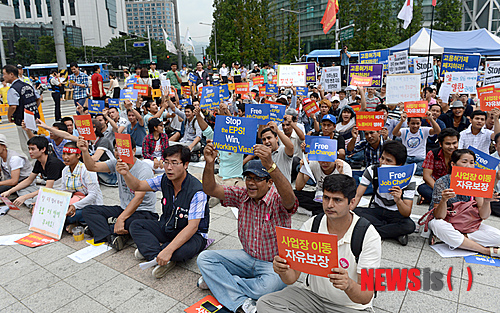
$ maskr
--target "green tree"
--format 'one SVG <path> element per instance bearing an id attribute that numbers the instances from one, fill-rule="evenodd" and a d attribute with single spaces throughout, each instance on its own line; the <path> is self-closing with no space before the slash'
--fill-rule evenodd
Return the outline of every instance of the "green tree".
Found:
<path id="1" fill-rule="evenodd" d="M 56 59 L 55 50 L 55 45 L 54 38 L 51 36 L 41 36 L 39 39 L 39 49 L 37 52 L 37 63 L 53 63 L 57 61 Z"/>
<path id="2" fill-rule="evenodd" d="M 435 10 L 435 17 L 436 21 L 434 28 L 439 30 L 450 31 L 457 31 L 461 30 L 462 20 L 462 1 L 458 0 L 447 0 L 445 1 L 438 1 Z"/>
<path id="3" fill-rule="evenodd" d="M 23 65 L 26 66 L 36 62 L 37 57 L 37 53 L 36 50 L 32 44 L 25 38 L 21 38 L 19 41 L 14 44 L 15 48 L 16 55 L 14 59 L 11 63 L 18 63 Z"/>

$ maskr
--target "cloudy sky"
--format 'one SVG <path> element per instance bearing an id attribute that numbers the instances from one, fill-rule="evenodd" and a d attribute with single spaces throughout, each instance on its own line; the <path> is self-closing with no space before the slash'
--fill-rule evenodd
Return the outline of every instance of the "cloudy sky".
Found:
<path id="1" fill-rule="evenodd" d="M 213 0 L 177 0 L 179 8 L 180 31 L 183 38 L 188 27 L 192 38 L 195 43 L 203 43 L 204 45 L 208 44 L 211 31 L 211 26 L 201 25 L 198 22 L 212 23 L 213 5 Z M 201 48 L 197 47 L 196 52 L 198 58 L 201 53 Z"/>

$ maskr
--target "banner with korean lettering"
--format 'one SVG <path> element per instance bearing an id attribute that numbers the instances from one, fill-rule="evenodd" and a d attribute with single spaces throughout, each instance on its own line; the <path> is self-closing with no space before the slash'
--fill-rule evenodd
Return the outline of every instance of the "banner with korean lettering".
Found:
<path id="1" fill-rule="evenodd" d="M 376 63 L 384 64 L 384 70 L 388 70 L 387 69 L 388 58 L 390 54 L 388 49 L 383 49 L 385 50 L 378 50 L 359 52 L 359 62 L 362 64 L 378 64 Z"/>
<path id="2" fill-rule="evenodd" d="M 151 88 L 149 85 L 143 84 L 134 84 L 133 89 L 137 90 L 139 95 L 146 97 L 147 97 L 151 96 Z"/>
<path id="3" fill-rule="evenodd" d="M 336 66 L 334 67 L 329 67 L 323 68 L 321 69 L 321 73 L 322 73 L 320 82 L 323 89 L 326 92 L 340 91 L 341 89 L 341 68 L 340 66 Z"/>
<path id="4" fill-rule="evenodd" d="M 253 147 L 256 143 L 257 130 L 258 126 L 258 120 L 251 118 L 233 117 L 229 116 L 217 115 L 214 131 L 214 145 L 217 150 L 243 154 L 248 154 L 253 155 Z"/>
<path id="5" fill-rule="evenodd" d="M 249 118 L 253 118 L 257 120 L 259 125 L 264 125 L 268 123 L 270 119 L 270 105 L 266 104 L 255 104 L 251 103 L 253 104 L 246 104 L 245 107 L 245 117 Z"/>
<path id="6" fill-rule="evenodd" d="M 481 56 L 479 54 L 469 55 L 465 54 L 447 53 L 443 53 L 441 60 L 441 76 L 448 72 L 477 72 L 479 68 L 479 64 Z"/>
<path id="7" fill-rule="evenodd" d="M 426 117 L 426 113 L 428 109 L 428 102 L 426 101 L 413 101 L 411 102 L 405 102 L 404 105 L 404 110 L 407 114 L 407 117 Z"/>
<path id="8" fill-rule="evenodd" d="M 137 101 L 138 94 L 138 90 L 134 89 L 122 89 L 120 92 L 120 101 L 122 101 L 129 100 L 133 102 Z"/>
<path id="9" fill-rule="evenodd" d="M 408 55 L 407 51 L 400 51 L 402 52 L 397 52 L 390 56 L 389 55 L 388 62 L 388 73 L 391 74 L 404 74 L 408 73 Z"/>
<path id="10" fill-rule="evenodd" d="M 416 169 L 416 164 L 410 164 L 402 166 L 382 166 L 378 168 L 378 174 L 379 186 L 378 193 L 389 193 L 391 188 L 397 186 L 402 189 L 409 185 Z"/>
<path id="11" fill-rule="evenodd" d="M 276 84 L 266 84 L 266 89 L 265 91 L 266 95 L 277 95 L 278 93 L 278 89 Z"/>
<path id="12" fill-rule="evenodd" d="M 397 104 L 401 102 L 418 101 L 420 100 L 420 74 L 397 74 L 395 75 L 388 75 L 386 78 L 387 93 L 386 94 L 386 104 Z"/>
<path id="13" fill-rule="evenodd" d="M 493 85 L 497 88 L 500 88 L 500 61 L 487 61 L 486 64 L 484 76 L 484 85 Z"/>
<path id="14" fill-rule="evenodd" d="M 34 231 L 58 240 L 61 238 L 63 228 L 72 194 L 68 192 L 56 190 L 44 187 L 40 187 L 35 205 L 33 209 L 33 212 L 29 228 L 30 231 Z"/>
<path id="15" fill-rule="evenodd" d="M 468 149 L 475 153 L 476 157 L 475 168 L 482 169 L 492 170 L 496 170 L 498 165 L 500 164 L 500 159 L 499 159 L 481 151 L 477 149 L 472 146 L 470 146 L 466 149 Z"/>
<path id="16" fill-rule="evenodd" d="M 382 129 L 384 125 L 384 112 L 358 112 L 356 115 L 356 127 L 361 131 L 378 131 Z"/>
<path id="17" fill-rule="evenodd" d="M 319 136 L 314 136 L 310 143 L 310 148 L 308 154 L 308 161 L 315 161 L 334 162 L 337 158 L 337 140 L 334 140 L 327 137 Z"/>
<path id="18" fill-rule="evenodd" d="M 103 100 L 90 100 L 89 98 L 88 103 L 88 112 L 91 114 L 98 114 L 103 112 L 105 105 L 105 101 Z"/>
<path id="19" fill-rule="evenodd" d="M 414 73 L 416 73 L 420 74 L 421 84 L 425 84 L 427 80 L 428 85 L 429 83 L 434 83 L 433 64 L 433 56 L 429 56 L 429 60 L 427 57 L 420 57 L 413 59 L 413 65 L 414 63 L 413 69 Z"/>
<path id="20" fill-rule="evenodd" d="M 480 98 L 480 104 L 481 110 L 486 111 L 490 111 L 494 108 L 500 108 L 500 92 L 494 92 L 492 93 L 486 93 L 481 95 Z"/>
<path id="21" fill-rule="evenodd" d="M 312 100 L 309 98 L 305 98 L 302 102 L 302 107 L 308 117 L 310 117 L 314 114 L 320 111 L 319 107 L 316 102 Z"/>
<path id="22" fill-rule="evenodd" d="M 254 85 L 260 85 L 264 84 L 264 76 L 257 76 L 253 78 L 252 81 Z"/>
<path id="23" fill-rule="evenodd" d="M 181 94 L 185 96 L 190 96 L 191 94 L 191 90 L 190 86 L 181 86 Z"/>
<path id="24" fill-rule="evenodd" d="M 302 96 L 307 97 L 308 95 L 308 87 L 302 87 L 298 86 L 300 87 L 296 87 L 296 92 L 297 96 Z"/>
<path id="25" fill-rule="evenodd" d="M 52 238 L 35 232 L 17 240 L 13 242 L 32 248 L 45 245 L 51 243 L 58 241 L 58 240 Z"/>
<path id="26" fill-rule="evenodd" d="M 477 87 L 476 89 L 477 93 L 477 97 L 480 98 L 481 98 L 482 95 L 491 93 L 495 92 L 495 86 L 493 85 L 489 85 L 491 86 Z"/>
<path id="27" fill-rule="evenodd" d="M 328 277 L 327 275 L 331 274 L 331 268 L 338 268 L 338 257 L 337 236 L 333 234 L 323 234 L 280 227 L 276 226 L 276 233 L 279 255 L 281 258 L 286 259 L 287 263 L 291 268 L 304 273 L 322 277 Z"/>
<path id="28" fill-rule="evenodd" d="M 116 144 L 116 148 L 120 157 L 120 159 L 124 162 L 129 164 L 133 164 L 134 162 L 134 155 L 132 150 L 130 134 L 115 133 Z"/>
<path id="29" fill-rule="evenodd" d="M 259 86 L 259 96 L 261 97 L 265 97 L 266 95 L 266 85 L 268 84 Z"/>
<path id="30" fill-rule="evenodd" d="M 249 83 L 236 83 L 235 86 L 235 93 L 238 94 L 247 94 L 249 91 Z"/>
<path id="31" fill-rule="evenodd" d="M 204 109 L 208 109 L 217 107 L 218 106 L 220 102 L 219 91 L 219 86 L 204 86 L 202 90 L 202 92 L 200 102 L 200 108 Z"/>
<path id="32" fill-rule="evenodd" d="M 368 87 L 372 85 L 372 82 L 373 78 L 371 77 L 365 77 L 354 75 L 351 77 L 351 81 L 350 84 L 354 86 L 357 86 Z"/>
<path id="33" fill-rule="evenodd" d="M 92 119 L 90 115 L 73 115 L 73 118 L 75 122 L 75 127 L 76 127 L 79 134 L 86 140 L 96 140 L 96 136 L 93 127 Z"/>
<path id="34" fill-rule="evenodd" d="M 306 65 L 278 65 L 277 86 L 306 86 Z"/>
<path id="35" fill-rule="evenodd" d="M 456 194 L 470 196 L 488 198 L 492 198 L 495 182 L 496 170 L 489 170 L 456 166 L 452 167 L 450 188 L 453 189 Z"/>
<path id="36" fill-rule="evenodd" d="M 314 62 L 299 62 L 297 63 L 291 63 L 291 65 L 305 65 L 306 67 L 306 83 L 315 83 L 317 82 L 317 78 L 316 63 Z"/>
<path id="37" fill-rule="evenodd" d="M 452 93 L 469 94 L 476 94 L 477 76 L 477 72 L 446 72 L 443 83 L 452 87 Z"/>
<path id="38" fill-rule="evenodd" d="M 114 107 L 119 109 L 120 107 L 120 99 L 108 99 L 108 104 L 109 108 Z"/>
<path id="39" fill-rule="evenodd" d="M 284 114 L 285 116 L 286 106 L 276 102 L 266 100 L 265 103 L 270 105 L 270 119 L 277 122 L 283 122 Z"/>
<path id="40" fill-rule="evenodd" d="M 6 116 L 8 115 L 8 111 L 9 105 L 5 103 L 1 103 L 3 104 L 0 104 L 0 116 Z M 6 101 L 5 99 L 4 101 Z"/>
<path id="41" fill-rule="evenodd" d="M 353 75 L 365 77 L 371 77 L 373 78 L 371 87 L 381 87 L 382 80 L 383 64 L 349 64 L 349 81 L 348 85 L 350 85 L 350 82 Z"/>

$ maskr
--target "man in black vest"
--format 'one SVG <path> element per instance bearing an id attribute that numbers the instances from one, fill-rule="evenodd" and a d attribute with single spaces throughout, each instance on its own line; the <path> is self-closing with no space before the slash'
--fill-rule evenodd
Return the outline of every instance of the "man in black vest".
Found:
<path id="1" fill-rule="evenodd" d="M 123 176 L 128 187 L 134 191 L 162 191 L 163 197 L 161 201 L 163 212 L 159 221 L 145 220 L 136 220 L 130 226 L 129 231 L 138 248 L 135 252 L 136 258 L 144 258 L 149 261 L 155 259 L 158 264 L 153 270 L 153 277 L 162 279 L 174 266 L 177 261 L 185 261 L 191 258 L 204 249 L 207 243 L 207 235 L 209 224 L 209 214 L 208 197 L 203 191 L 203 187 L 200 181 L 187 172 L 188 165 L 191 155 L 190 151 L 187 147 L 180 145 L 174 145 L 163 150 L 163 154 L 165 174 L 151 179 L 140 181 L 129 173 L 127 164 L 120 160 L 117 165 L 117 172 Z"/>
<path id="2" fill-rule="evenodd" d="M 26 133 L 21 126 L 22 122 L 24 119 L 24 111 L 25 109 L 34 113 L 35 119 L 39 118 L 38 108 L 41 103 L 41 99 L 38 93 L 32 86 L 20 80 L 18 76 L 19 72 L 15 66 L 11 65 L 5 65 L 3 68 L 3 77 L 5 81 L 11 85 L 11 86 L 7 94 L 7 98 L 9 106 L 8 113 L 8 121 L 16 124 L 18 132 L 19 140 L 22 149 L 26 156 L 30 156 L 26 143 L 29 139 Z"/>

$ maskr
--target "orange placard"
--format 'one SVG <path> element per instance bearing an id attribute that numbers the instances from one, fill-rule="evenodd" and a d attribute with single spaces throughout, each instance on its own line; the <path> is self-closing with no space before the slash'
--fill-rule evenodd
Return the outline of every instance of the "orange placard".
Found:
<path id="1" fill-rule="evenodd" d="M 235 84 L 233 83 L 229 83 L 227 84 L 228 86 L 228 90 L 233 91 L 235 90 Z"/>
<path id="2" fill-rule="evenodd" d="M 182 85 L 181 90 L 182 95 L 188 96 L 192 95 L 191 94 L 190 86 L 183 86 Z"/>
<path id="3" fill-rule="evenodd" d="M 259 86 L 259 93 L 260 97 L 265 97 L 266 95 L 266 87 L 265 85 L 263 86 Z"/>
<path id="4" fill-rule="evenodd" d="M 495 92 L 495 89 L 494 85 L 490 85 L 490 86 L 479 87 L 475 90 L 477 90 L 477 96 L 480 97 L 484 94 L 492 93 Z"/>
<path id="5" fill-rule="evenodd" d="M 235 93 L 238 94 L 247 94 L 249 91 L 249 83 L 236 83 L 235 86 Z"/>
<path id="6" fill-rule="evenodd" d="M 361 107 L 361 105 L 354 105 L 350 107 L 355 111 L 353 112 L 357 112 L 356 113 L 360 111 Z"/>
<path id="7" fill-rule="evenodd" d="M 30 247 L 36 247 L 48 244 L 54 242 L 59 241 L 56 239 L 54 239 L 50 237 L 37 233 L 34 232 L 14 242 L 16 242 L 16 243 Z"/>
<path id="8" fill-rule="evenodd" d="M 271 84 L 275 84 L 276 86 L 277 82 L 277 77 L 279 76 L 275 75 L 274 75 L 272 79 Z"/>
<path id="9" fill-rule="evenodd" d="M 138 91 L 138 95 L 149 97 L 151 92 L 151 89 L 149 85 L 141 84 L 134 84 L 133 89 L 139 90 Z"/>
<path id="10" fill-rule="evenodd" d="M 264 84 L 264 77 L 262 76 L 257 76 L 253 78 L 253 84 L 256 85 L 260 85 Z"/>
<path id="11" fill-rule="evenodd" d="M 372 84 L 373 77 L 364 77 L 356 75 L 353 75 L 351 79 L 350 84 L 356 86 L 371 86 Z"/>
<path id="12" fill-rule="evenodd" d="M 407 117 L 426 117 L 426 113 L 428 109 L 428 102 L 426 101 L 412 101 L 410 102 L 405 102 L 404 105 L 404 110 L 407 114 Z"/>
<path id="13" fill-rule="evenodd" d="M 133 164 L 134 158 L 134 156 L 131 145 L 131 138 L 129 134 L 127 134 L 115 133 L 116 145 L 117 150 L 120 157 L 122 161 L 129 164 Z"/>
<path id="14" fill-rule="evenodd" d="M 202 93 L 203 86 L 199 86 L 198 89 L 198 93 L 201 97 Z"/>
<path id="15" fill-rule="evenodd" d="M 280 227 L 276 227 L 277 242 L 280 257 L 286 259 L 291 268 L 305 273 L 317 276 L 324 277 L 332 273 L 331 270 L 338 267 L 338 257 L 337 236 L 332 234 L 322 234 Z"/>
<path id="16" fill-rule="evenodd" d="M 205 313 L 218 312 L 222 312 L 220 311 L 210 311 L 206 309 L 210 307 L 211 309 L 210 304 L 214 306 L 219 310 L 223 307 L 212 295 L 208 295 L 202 299 L 191 306 L 185 309 L 184 312 L 189 313 Z"/>
<path id="17" fill-rule="evenodd" d="M 75 122 L 75 125 L 79 134 L 86 140 L 96 140 L 96 136 L 94 131 L 92 122 L 91 117 L 90 115 L 73 115 L 73 118 Z"/>
<path id="18" fill-rule="evenodd" d="M 17 206 L 12 203 L 14 202 L 11 202 L 8 198 L 4 197 L 0 197 L 0 198 L 4 203 L 4 204 L 8 206 L 10 210 L 20 210 Z"/>
<path id="19" fill-rule="evenodd" d="M 382 129 L 384 125 L 384 113 L 382 112 L 359 112 L 357 113 L 356 114 L 356 125 L 358 128 L 358 130 L 367 131 L 377 131 Z"/>
<path id="20" fill-rule="evenodd" d="M 162 94 L 160 89 L 153 89 L 152 92 L 152 97 L 155 98 L 161 98 Z"/>
<path id="21" fill-rule="evenodd" d="M 9 105 L 7 104 L 0 104 L 0 116 L 6 116 L 8 115 L 8 111 Z"/>
<path id="22" fill-rule="evenodd" d="M 496 92 L 483 94 L 480 97 L 480 104 L 481 110 L 486 111 L 490 111 L 494 108 L 500 108 L 500 92 Z"/>
<path id="23" fill-rule="evenodd" d="M 305 98 L 302 102 L 302 105 L 303 109 L 308 117 L 309 117 L 316 113 L 320 111 L 319 107 L 318 106 L 315 101 L 314 101 L 309 98 Z"/>
<path id="24" fill-rule="evenodd" d="M 453 166 L 452 168 L 450 188 L 453 189 L 456 194 L 470 196 L 488 198 L 492 198 L 494 189 L 496 170 L 491 170 Z"/>

